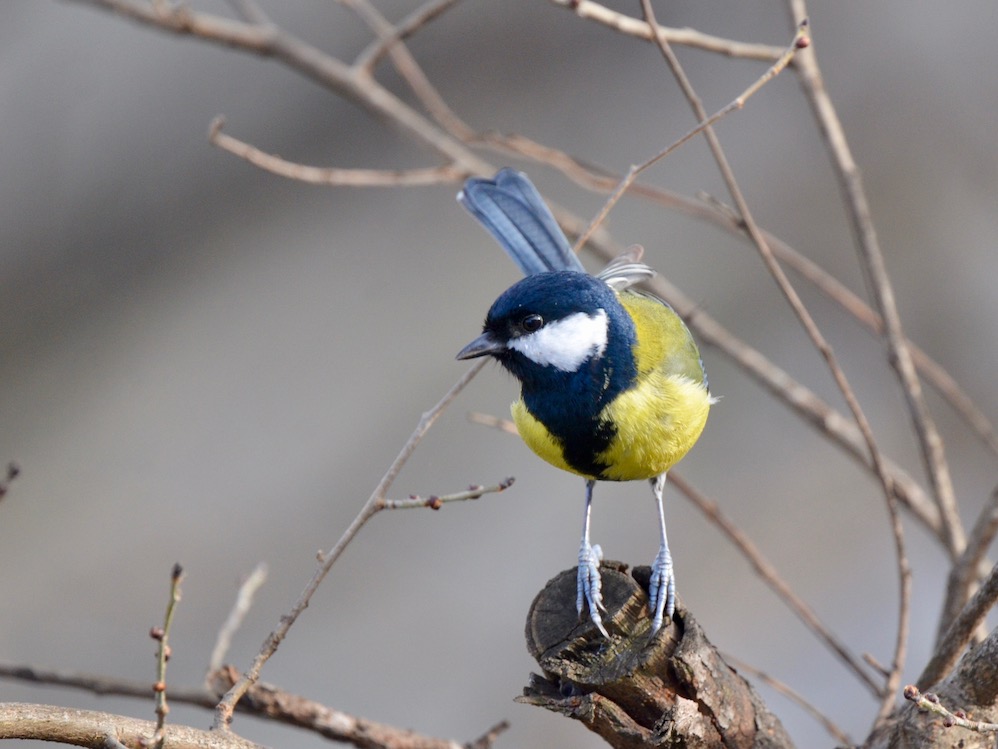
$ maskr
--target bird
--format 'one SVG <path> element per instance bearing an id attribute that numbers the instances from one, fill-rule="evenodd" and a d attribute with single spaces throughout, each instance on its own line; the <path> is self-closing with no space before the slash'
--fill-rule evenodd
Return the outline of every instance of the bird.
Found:
<path id="1" fill-rule="evenodd" d="M 596 275 L 588 274 L 536 188 L 524 173 L 505 167 L 492 178 L 468 178 L 458 195 L 458 202 L 493 236 L 526 276 L 502 293 L 488 310 L 481 334 L 458 352 L 457 360 L 491 356 L 521 383 L 520 398 L 511 405 L 512 418 L 524 443 L 546 462 L 585 479 L 585 510 L 578 558 L 576 606 L 581 619 L 587 606 L 590 620 L 604 637 L 610 638 L 601 618 L 603 607 L 599 566 L 603 556 L 601 546 L 590 541 L 590 520 L 594 486 L 599 481 L 650 481 L 657 507 L 660 547 L 652 565 L 649 593 L 652 637 L 675 615 L 675 572 L 667 538 L 663 499 L 667 473 L 700 438 L 713 402 L 699 350 L 685 322 L 665 301 L 631 287 L 656 273 L 641 261 L 643 249 L 635 244 Z"/>

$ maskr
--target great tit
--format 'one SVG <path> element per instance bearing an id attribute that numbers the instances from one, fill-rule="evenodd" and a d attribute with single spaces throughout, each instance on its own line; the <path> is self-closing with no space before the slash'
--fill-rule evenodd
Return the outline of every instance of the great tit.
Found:
<path id="1" fill-rule="evenodd" d="M 650 601 L 653 635 L 675 611 L 675 579 L 662 507 L 666 472 L 686 454 L 702 433 L 712 402 L 699 351 L 685 323 L 664 300 L 628 288 L 655 273 L 640 261 L 642 249 L 636 245 L 594 276 L 587 273 L 534 186 L 523 173 L 504 168 L 492 179 L 468 179 L 457 199 L 494 237 L 527 276 L 500 295 L 487 313 L 482 334 L 457 353 L 458 360 L 490 355 L 521 382 L 521 397 L 510 409 L 520 436 L 535 453 L 557 467 L 586 479 L 585 509 L 577 578 L 577 608 L 581 617 L 584 602 L 594 625 L 608 638 L 601 616 L 600 546 L 590 544 L 590 511 L 595 481 L 650 480 L 657 504 L 661 546 L 651 568 Z"/>

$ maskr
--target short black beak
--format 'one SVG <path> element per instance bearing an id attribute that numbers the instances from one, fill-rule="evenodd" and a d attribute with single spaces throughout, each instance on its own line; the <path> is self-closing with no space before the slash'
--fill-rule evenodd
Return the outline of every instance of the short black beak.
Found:
<path id="1" fill-rule="evenodd" d="M 462 349 L 455 357 L 459 360 L 465 360 L 479 357 L 487 355 L 496 355 L 506 350 L 506 345 L 489 332 L 485 332 Z"/>

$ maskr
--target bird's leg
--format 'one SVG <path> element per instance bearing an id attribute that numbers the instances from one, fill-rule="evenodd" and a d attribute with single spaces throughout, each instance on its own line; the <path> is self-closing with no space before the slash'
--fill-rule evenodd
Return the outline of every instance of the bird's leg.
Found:
<path id="1" fill-rule="evenodd" d="M 667 540 L 663 501 L 663 495 L 667 475 L 663 473 L 651 481 L 657 504 L 660 532 L 660 547 L 652 566 L 649 590 L 649 603 L 652 615 L 652 634 L 656 633 L 662 626 L 665 618 L 672 619 L 675 611 L 675 579 L 672 559 Z"/>
<path id="2" fill-rule="evenodd" d="M 577 610 L 581 617 L 584 603 L 588 606 L 590 619 L 605 637 L 609 636 L 602 622 L 600 610 L 605 611 L 601 595 L 601 580 L 599 566 L 602 559 L 602 551 L 599 545 L 590 545 L 590 513 L 595 480 L 587 480 L 583 530 L 579 553 L 577 577 Z"/>

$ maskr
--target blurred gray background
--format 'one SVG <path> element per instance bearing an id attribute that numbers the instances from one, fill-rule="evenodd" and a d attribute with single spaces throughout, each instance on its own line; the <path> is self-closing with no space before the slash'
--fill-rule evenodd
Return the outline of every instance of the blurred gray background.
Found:
<path id="1" fill-rule="evenodd" d="M 491 300 L 518 277 L 512 264 L 454 202 L 455 186 L 414 189 L 322 189 L 268 175 L 206 143 L 209 121 L 224 113 L 230 133 L 303 164 L 392 168 L 435 163 L 401 136 L 272 61 L 158 33 L 76 3 L 15 0 L 0 13 L 0 461 L 18 460 L 24 472 L 0 507 L 0 660 L 153 681 L 151 626 L 161 621 L 171 564 L 181 561 L 187 573 L 174 631 L 170 683 L 197 684 L 242 575 L 264 560 L 271 574 L 228 658 L 243 668 L 314 571 L 314 551 L 333 545 L 418 421 L 466 367 L 452 357 L 474 335 Z M 523 647 L 522 624 L 535 591 L 576 558 L 583 483 L 542 463 L 514 438 L 467 422 L 469 410 L 505 415 L 516 390 L 512 379 L 491 366 L 444 416 L 397 480 L 392 495 L 443 493 L 516 475 L 511 491 L 441 510 L 382 514 L 349 547 L 263 678 L 350 713 L 467 741 L 504 717 L 513 722 L 503 747 L 602 746 L 583 727 L 512 701 L 535 666 Z M 998 53 L 994 2 L 824 2 L 811 3 L 815 48 L 864 175 L 906 329 L 964 385 L 990 417 L 998 415 L 996 299 Z M 896 621 L 896 576 L 882 499 L 874 481 L 712 350 L 703 350 L 713 390 L 724 397 L 680 471 L 738 522 L 835 632 L 854 648 L 889 663 Z M 656 50 L 538 0 L 466 0 L 415 38 L 410 47 L 453 108 L 474 127 L 518 132 L 616 170 L 643 160 L 689 129 L 692 119 Z M 714 528 L 672 490 L 666 507 L 681 596 L 719 647 L 793 685 L 860 740 L 875 708 L 867 694 L 778 602 Z M 787 72 L 719 126 L 719 133 L 759 222 L 864 293 L 852 240 L 827 159 L 793 75 Z M 629 198 L 614 211 L 608 226 L 620 243 L 642 242 L 653 265 L 721 321 L 838 406 L 830 378 L 750 247 L 708 227 Z M 843 362 L 885 450 L 922 479 L 906 412 L 879 345 L 802 283 L 798 285 Z M 657 2 L 661 23 L 782 46 L 791 35 L 782 2 Z M 646 565 L 656 552 L 652 501 L 644 484 L 598 487 L 593 532 L 609 557 Z M 916 579 L 909 680 L 929 653 L 947 570 L 942 552 L 914 523 L 907 523 Z M 264 3 L 277 22 L 329 52 L 349 58 L 370 39 L 361 24 L 336 3 Z M 995 462 L 931 393 L 968 523 L 998 480 Z M 709 111 L 719 109 L 762 73 L 764 65 L 678 50 Z M 727 196 L 703 145 L 695 142 L 654 169 L 649 178 L 675 190 Z M 0 681 L 0 698 L 115 710 L 152 718 L 152 704 Z M 762 692 L 802 747 L 834 744 L 799 708 L 763 686 Z M 529 170 L 545 194 L 585 216 L 603 202 L 547 170 Z M 315 746 L 320 739 L 239 717 L 237 731 L 273 746 Z M 171 719 L 206 727 L 210 715 L 176 705 Z M 415 5 L 392 0 L 381 7 L 395 20 Z M 614 6 L 638 15 L 638 2 Z"/>

